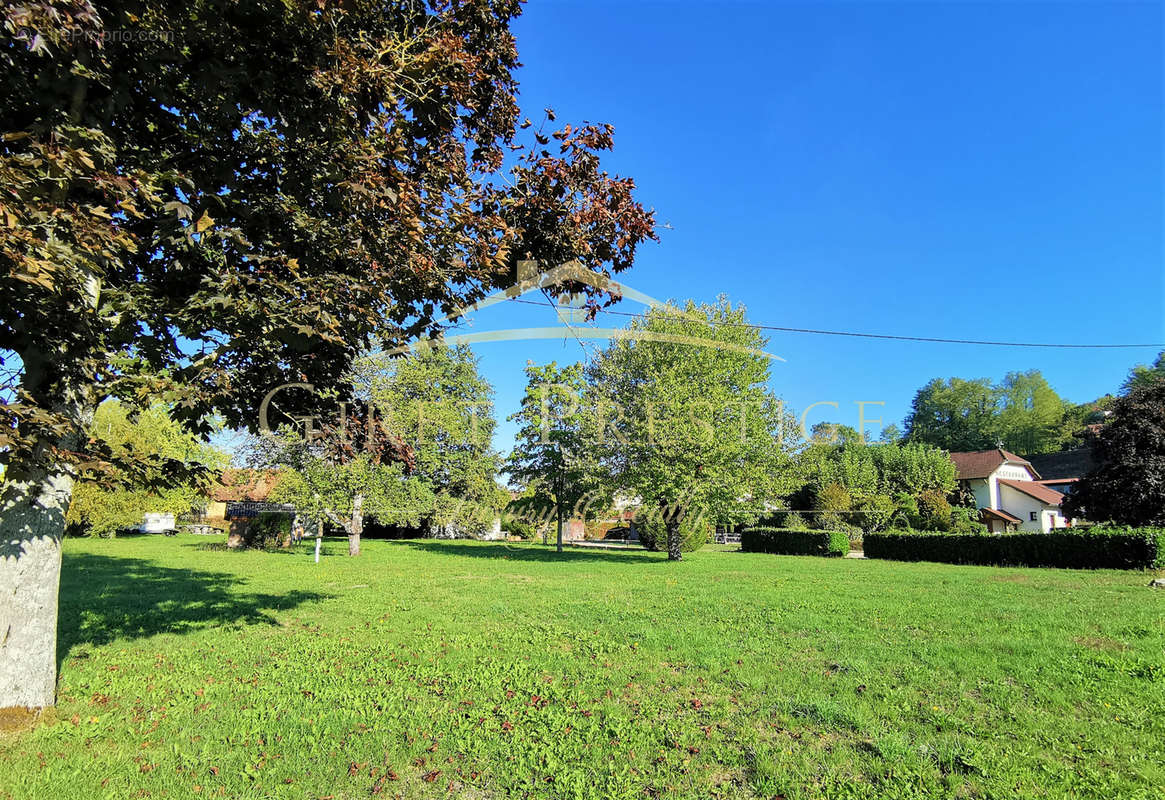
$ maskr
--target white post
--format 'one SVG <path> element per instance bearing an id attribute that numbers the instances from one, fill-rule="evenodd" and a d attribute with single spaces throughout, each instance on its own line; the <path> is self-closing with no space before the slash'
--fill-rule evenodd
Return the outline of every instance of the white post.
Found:
<path id="1" fill-rule="evenodd" d="M 317 535 L 315 543 L 315 550 L 314 557 L 315 563 L 319 564 L 322 535 L 322 531 L 323 525 L 322 520 L 317 522 Z"/>

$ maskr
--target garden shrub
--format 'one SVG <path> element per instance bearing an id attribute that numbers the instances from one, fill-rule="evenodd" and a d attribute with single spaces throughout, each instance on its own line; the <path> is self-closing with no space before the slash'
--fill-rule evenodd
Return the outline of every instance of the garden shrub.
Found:
<path id="1" fill-rule="evenodd" d="M 756 527 L 744 529 L 741 533 L 741 547 L 743 551 L 795 555 L 843 556 L 848 553 L 850 544 L 849 533 L 844 531 L 797 530 L 785 528 Z"/>
<path id="2" fill-rule="evenodd" d="M 896 509 L 895 501 L 887 495 L 873 495 L 863 499 L 858 503 L 858 507 L 851 515 L 853 524 L 860 528 L 863 533 L 882 530 L 890 525 Z"/>
<path id="3" fill-rule="evenodd" d="M 285 538 L 290 536 L 292 525 L 292 519 L 291 515 L 269 512 L 262 512 L 257 515 L 246 527 L 243 533 L 243 546 L 254 548 L 275 547 L 281 545 Z"/>
<path id="4" fill-rule="evenodd" d="M 852 507 L 853 503 L 851 494 L 844 486 L 838 483 L 830 483 L 818 489 L 815 501 L 815 509 L 822 512 L 839 512 L 849 511 Z"/>
<path id="5" fill-rule="evenodd" d="M 944 493 L 937 490 L 928 490 L 920 493 L 918 497 L 919 518 L 917 527 L 928 530 L 941 531 L 949 531 L 952 525 L 951 514 L 952 509 Z"/>
<path id="6" fill-rule="evenodd" d="M 951 516 L 951 532 L 956 533 L 970 534 L 987 533 L 987 526 L 980 521 L 980 511 L 976 508 L 959 506 L 952 509 Z"/>
<path id="7" fill-rule="evenodd" d="M 867 557 L 906 561 L 929 561 L 962 564 L 1071 568 L 1156 569 L 1165 568 L 1165 528 L 1097 527 L 1075 527 L 1046 533 L 976 534 L 900 531 L 867 534 L 864 540 L 864 552 Z"/>
<path id="8" fill-rule="evenodd" d="M 797 512 L 788 512 L 784 517 L 783 523 L 782 527 L 794 530 L 807 530 L 811 527 L 801 514 Z"/>
<path id="9" fill-rule="evenodd" d="M 912 527 L 913 521 L 917 520 L 919 513 L 919 508 L 916 498 L 911 494 L 904 492 L 900 492 L 894 495 L 894 500 L 896 508 L 893 520 L 897 523 L 900 519 L 902 522 L 902 527 Z"/>
<path id="10" fill-rule="evenodd" d="M 711 540 L 712 525 L 700 514 L 689 514 L 679 525 L 681 552 L 694 552 Z M 654 551 L 667 551 L 667 534 L 665 524 L 661 516 L 652 515 L 645 518 L 639 518 L 635 522 L 640 542 L 646 549 Z"/>
<path id="11" fill-rule="evenodd" d="M 508 535 L 517 537 L 526 540 L 531 540 L 535 538 L 536 532 L 533 524 L 519 516 L 508 513 L 502 514 L 501 525 L 502 530 Z"/>

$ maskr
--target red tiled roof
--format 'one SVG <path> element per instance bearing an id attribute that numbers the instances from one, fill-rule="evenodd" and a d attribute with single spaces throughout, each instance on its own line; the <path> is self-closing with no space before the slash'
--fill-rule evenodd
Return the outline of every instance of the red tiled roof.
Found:
<path id="1" fill-rule="evenodd" d="M 995 517 L 1009 523 L 1016 524 L 1022 524 L 1021 520 L 1005 511 L 987 508 L 980 509 L 981 517 Z"/>
<path id="2" fill-rule="evenodd" d="M 1036 479 L 1040 477 L 1031 463 L 1021 457 L 1001 448 L 997 448 L 989 450 L 951 453 L 950 456 L 956 467 L 958 479 L 962 480 L 988 477 L 1000 466 L 1006 463 L 1020 464 L 1030 469 Z"/>
<path id="3" fill-rule="evenodd" d="M 1032 481 L 1022 481 L 999 479 L 999 483 L 1021 492 L 1048 505 L 1059 506 L 1064 496 L 1063 494 Z"/>
<path id="4" fill-rule="evenodd" d="M 262 502 L 266 500 L 274 486 L 278 483 L 279 475 L 276 470 L 225 469 L 217 484 L 211 488 L 211 496 L 214 501 L 225 502 L 234 502 L 247 501 Z"/>

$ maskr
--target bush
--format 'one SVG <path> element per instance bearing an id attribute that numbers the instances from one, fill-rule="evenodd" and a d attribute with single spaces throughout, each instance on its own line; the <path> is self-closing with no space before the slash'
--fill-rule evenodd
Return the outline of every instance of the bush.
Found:
<path id="1" fill-rule="evenodd" d="M 959 506 L 952 509 L 951 518 L 952 525 L 951 529 L 952 533 L 971 534 L 987 533 L 987 527 L 979 519 L 980 513 L 977 508 Z"/>
<path id="2" fill-rule="evenodd" d="M 960 534 L 901 531 L 868 534 L 863 541 L 866 557 L 906 561 L 932 561 L 945 563 L 1085 569 L 1100 568 L 1130 569 L 1165 568 L 1165 528 L 1092 527 L 1063 529 L 1047 533 L 979 534 Z"/>
<path id="3" fill-rule="evenodd" d="M 814 531 L 783 528 L 756 527 L 745 529 L 741 534 L 741 547 L 743 551 L 793 555 L 842 556 L 848 554 L 850 542 L 848 533 L 843 531 Z"/>
<path id="4" fill-rule="evenodd" d="M 890 525 L 896 510 L 896 506 L 893 499 L 885 495 L 872 495 L 860 501 L 856 510 L 852 513 L 853 523 L 859 527 L 863 533 L 882 530 Z"/>
<path id="5" fill-rule="evenodd" d="M 681 552 L 694 552 L 710 541 L 712 527 L 705 518 L 697 514 L 689 514 L 679 525 Z M 667 536 L 665 524 L 661 516 L 653 515 L 649 517 L 637 519 L 635 523 L 640 542 L 646 549 L 654 551 L 667 551 Z"/>
<path id="6" fill-rule="evenodd" d="M 292 517 L 287 514 L 264 512 L 258 514 L 246 527 L 243 533 L 243 546 L 254 548 L 273 547 L 280 546 L 286 538 L 290 536 L 292 524 Z"/>
<path id="7" fill-rule="evenodd" d="M 838 483 L 830 483 L 820 488 L 817 492 L 814 506 L 816 510 L 823 512 L 836 512 L 849 511 L 852 507 L 853 503 L 851 494 L 845 487 Z"/>
<path id="8" fill-rule="evenodd" d="M 919 494 L 918 499 L 919 516 L 918 527 L 928 530 L 943 531 L 950 530 L 952 524 L 951 515 L 952 509 L 946 497 L 940 490 L 928 490 Z"/>
<path id="9" fill-rule="evenodd" d="M 524 540 L 531 540 L 535 538 L 536 532 L 534 525 L 522 518 L 507 512 L 502 515 L 501 528 L 506 534 L 520 538 Z"/>
<path id="10" fill-rule="evenodd" d="M 807 530 L 811 527 L 801 514 L 797 512 L 788 512 L 785 516 L 783 522 L 783 527 L 794 530 Z"/>

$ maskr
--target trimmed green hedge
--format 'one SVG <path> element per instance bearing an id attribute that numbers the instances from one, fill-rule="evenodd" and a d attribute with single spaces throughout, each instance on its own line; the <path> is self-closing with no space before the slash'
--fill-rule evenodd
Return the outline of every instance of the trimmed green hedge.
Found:
<path id="1" fill-rule="evenodd" d="M 833 531 L 798 530 L 771 527 L 753 527 L 741 531 L 741 547 L 743 551 L 793 555 L 844 556 L 849 552 L 849 536 L 846 532 Z"/>
<path id="2" fill-rule="evenodd" d="M 931 561 L 944 563 L 1089 569 L 1097 568 L 1130 569 L 1165 568 L 1165 528 L 1097 527 L 1077 527 L 1046 533 L 978 534 L 957 534 L 899 531 L 866 534 L 863 544 L 866 557 L 904 561 Z"/>

